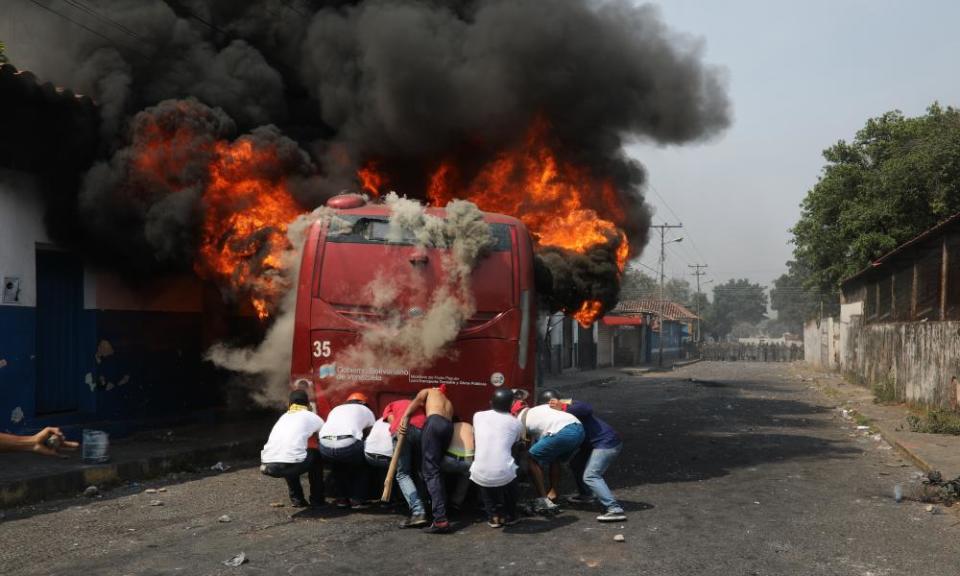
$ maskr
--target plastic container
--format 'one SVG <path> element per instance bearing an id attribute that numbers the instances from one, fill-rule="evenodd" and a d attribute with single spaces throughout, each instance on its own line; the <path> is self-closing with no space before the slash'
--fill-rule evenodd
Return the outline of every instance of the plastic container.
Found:
<path id="1" fill-rule="evenodd" d="M 87 463 L 101 463 L 109 461 L 109 435 L 103 431 L 83 429 L 82 456 L 82 460 Z"/>

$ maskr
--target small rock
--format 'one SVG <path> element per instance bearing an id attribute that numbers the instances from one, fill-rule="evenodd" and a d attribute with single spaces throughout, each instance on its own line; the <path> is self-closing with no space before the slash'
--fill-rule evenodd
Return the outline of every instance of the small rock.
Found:
<path id="1" fill-rule="evenodd" d="M 935 513 L 935 507 L 931 504 L 926 506 L 926 511 L 931 513 Z"/>
<path id="2" fill-rule="evenodd" d="M 625 536 L 622 534 L 618 534 L 613 537 L 614 541 L 619 542 L 625 542 Z"/>
<path id="3" fill-rule="evenodd" d="M 224 472 L 230 469 L 230 466 L 221 461 L 210 467 L 210 470 L 220 472 Z"/>
<path id="4" fill-rule="evenodd" d="M 863 425 L 859 425 L 855 427 L 858 430 L 869 430 L 869 426 Z"/>
<path id="5" fill-rule="evenodd" d="M 243 551 L 230 559 L 222 562 L 225 565 L 231 567 L 237 567 L 247 562 L 248 561 Z"/>
<path id="6" fill-rule="evenodd" d="M 84 490 L 83 495 L 87 497 L 93 497 L 98 496 L 100 492 L 96 485 L 90 485 Z"/>
<path id="7" fill-rule="evenodd" d="M 157 489 L 153 488 L 149 488 L 144 491 L 147 494 L 153 494 L 157 493 Z"/>
<path id="8" fill-rule="evenodd" d="M 224 514 L 218 518 L 218 522 L 224 523 L 228 523 L 232 521 L 232 518 L 228 515 Z"/>
<path id="9" fill-rule="evenodd" d="M 167 488 L 163 487 L 157 489 L 157 492 L 162 493 L 167 492 Z"/>
<path id="10" fill-rule="evenodd" d="M 272 502 L 269 504 L 271 508 L 272 507 L 277 508 L 286 506 L 285 505 L 285 504 L 281 502 Z"/>
<path id="11" fill-rule="evenodd" d="M 164 504 L 164 502 L 160 500 L 152 500 L 149 505 L 152 506 L 163 506 Z"/>

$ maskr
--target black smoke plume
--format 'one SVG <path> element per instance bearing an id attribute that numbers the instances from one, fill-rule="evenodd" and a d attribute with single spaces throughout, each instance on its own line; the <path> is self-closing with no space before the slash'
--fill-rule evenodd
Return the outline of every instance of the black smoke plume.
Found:
<path id="1" fill-rule="evenodd" d="M 307 210 L 343 189 L 356 189 L 355 170 L 373 158 L 391 177 L 390 188 L 413 197 L 423 193 L 430 168 L 452 156 L 469 173 L 522 139 L 534 116 L 548 118 L 561 158 L 587 168 L 595 178 L 612 181 L 626 216 L 620 221 L 636 256 L 646 243 L 650 213 L 643 199 L 644 167 L 623 152 L 631 140 L 674 145 L 709 138 L 729 125 L 730 109 L 722 71 L 703 63 L 700 42 L 668 29 L 654 5 L 637 6 L 625 0 L 369 0 L 360 2 L 291 0 L 236 2 L 232 0 L 102 0 L 91 13 L 78 13 L 75 4 L 52 0 L 49 6 L 99 32 L 99 36 L 26 1 L 7 6 L 0 30 L 12 62 L 46 79 L 91 96 L 98 103 L 100 123 L 99 159 L 74 192 L 79 199 L 62 205 L 74 207 L 81 230 L 50 230 L 61 240 L 112 252 L 118 265 L 155 260 L 187 268 L 196 249 L 196 222 L 204 207 L 194 191 L 203 185 L 203 170 L 176 176 L 176 184 L 133 182 L 126 178 L 130 149 L 142 120 L 139 111 L 170 100 L 194 99 L 206 109 L 200 116 L 180 115 L 180 121 L 204 123 L 204 138 L 229 138 L 270 124 L 275 134 L 285 133 L 308 154 L 316 171 L 296 196 Z M 571 303 L 594 297 L 610 307 L 617 297 L 614 241 L 583 255 L 548 248 L 540 254 L 554 276 L 555 307 L 574 308 Z M 130 238 L 121 244 L 103 239 Z M 203 161 L 202 152 L 187 163 Z"/>

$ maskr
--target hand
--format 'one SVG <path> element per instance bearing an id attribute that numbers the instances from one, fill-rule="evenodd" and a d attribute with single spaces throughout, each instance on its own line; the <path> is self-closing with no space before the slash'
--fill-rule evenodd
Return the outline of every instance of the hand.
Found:
<path id="1" fill-rule="evenodd" d="M 31 450 L 36 453 L 51 456 L 56 456 L 66 458 L 67 456 L 59 453 L 59 450 L 76 450 L 80 445 L 76 442 L 66 441 L 62 432 L 57 427 L 47 427 L 31 437 L 32 443 Z M 53 448 L 48 444 L 49 438 L 56 438 L 55 443 Z"/>
<path id="2" fill-rule="evenodd" d="M 557 399 L 552 399 L 547 403 L 552 409 L 563 411 L 564 409 L 564 404 L 561 400 Z"/>
<path id="3" fill-rule="evenodd" d="M 409 418 L 407 417 L 403 417 L 400 422 L 400 424 L 398 428 L 398 434 L 405 435 L 407 431 L 407 429 Z"/>

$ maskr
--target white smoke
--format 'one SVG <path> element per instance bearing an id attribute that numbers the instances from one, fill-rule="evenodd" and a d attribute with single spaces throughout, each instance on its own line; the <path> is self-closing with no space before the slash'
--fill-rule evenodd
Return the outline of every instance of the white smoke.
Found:
<path id="1" fill-rule="evenodd" d="M 434 250 L 441 255 L 442 281 L 436 286 L 428 286 L 413 275 L 402 280 L 406 285 L 398 287 L 398 279 L 378 275 L 366 289 L 376 296 L 375 303 L 384 314 L 384 320 L 371 325 L 361 332 L 359 341 L 337 357 L 338 364 L 354 367 L 378 366 L 387 369 L 417 370 L 428 367 L 441 357 L 450 353 L 448 346 L 457 336 L 467 320 L 475 313 L 475 302 L 471 285 L 471 274 L 476 262 L 491 246 L 493 239 L 489 226 L 483 219 L 482 212 L 472 203 L 456 199 L 447 205 L 445 218 L 428 214 L 419 202 L 398 196 L 391 192 L 384 198 L 391 211 L 387 238 L 393 242 L 412 242 L 419 250 Z M 428 305 L 421 315 L 413 317 L 403 316 L 397 302 L 404 289 L 409 292 L 430 290 Z"/>
<path id="2" fill-rule="evenodd" d="M 313 222 L 329 221 L 330 230 L 337 229 L 347 223 L 335 217 L 335 211 L 322 206 L 310 213 L 301 215 L 288 225 L 287 236 L 290 246 L 281 256 L 282 281 L 287 288 L 275 312 L 275 318 L 262 341 L 254 347 L 234 348 L 222 343 L 215 344 L 207 351 L 205 358 L 219 367 L 242 374 L 254 376 L 262 380 L 262 386 L 252 389 L 252 400 L 263 405 L 281 405 L 286 403 L 288 397 L 297 292 L 295 288 L 299 274 L 301 258 L 306 235 Z"/>

